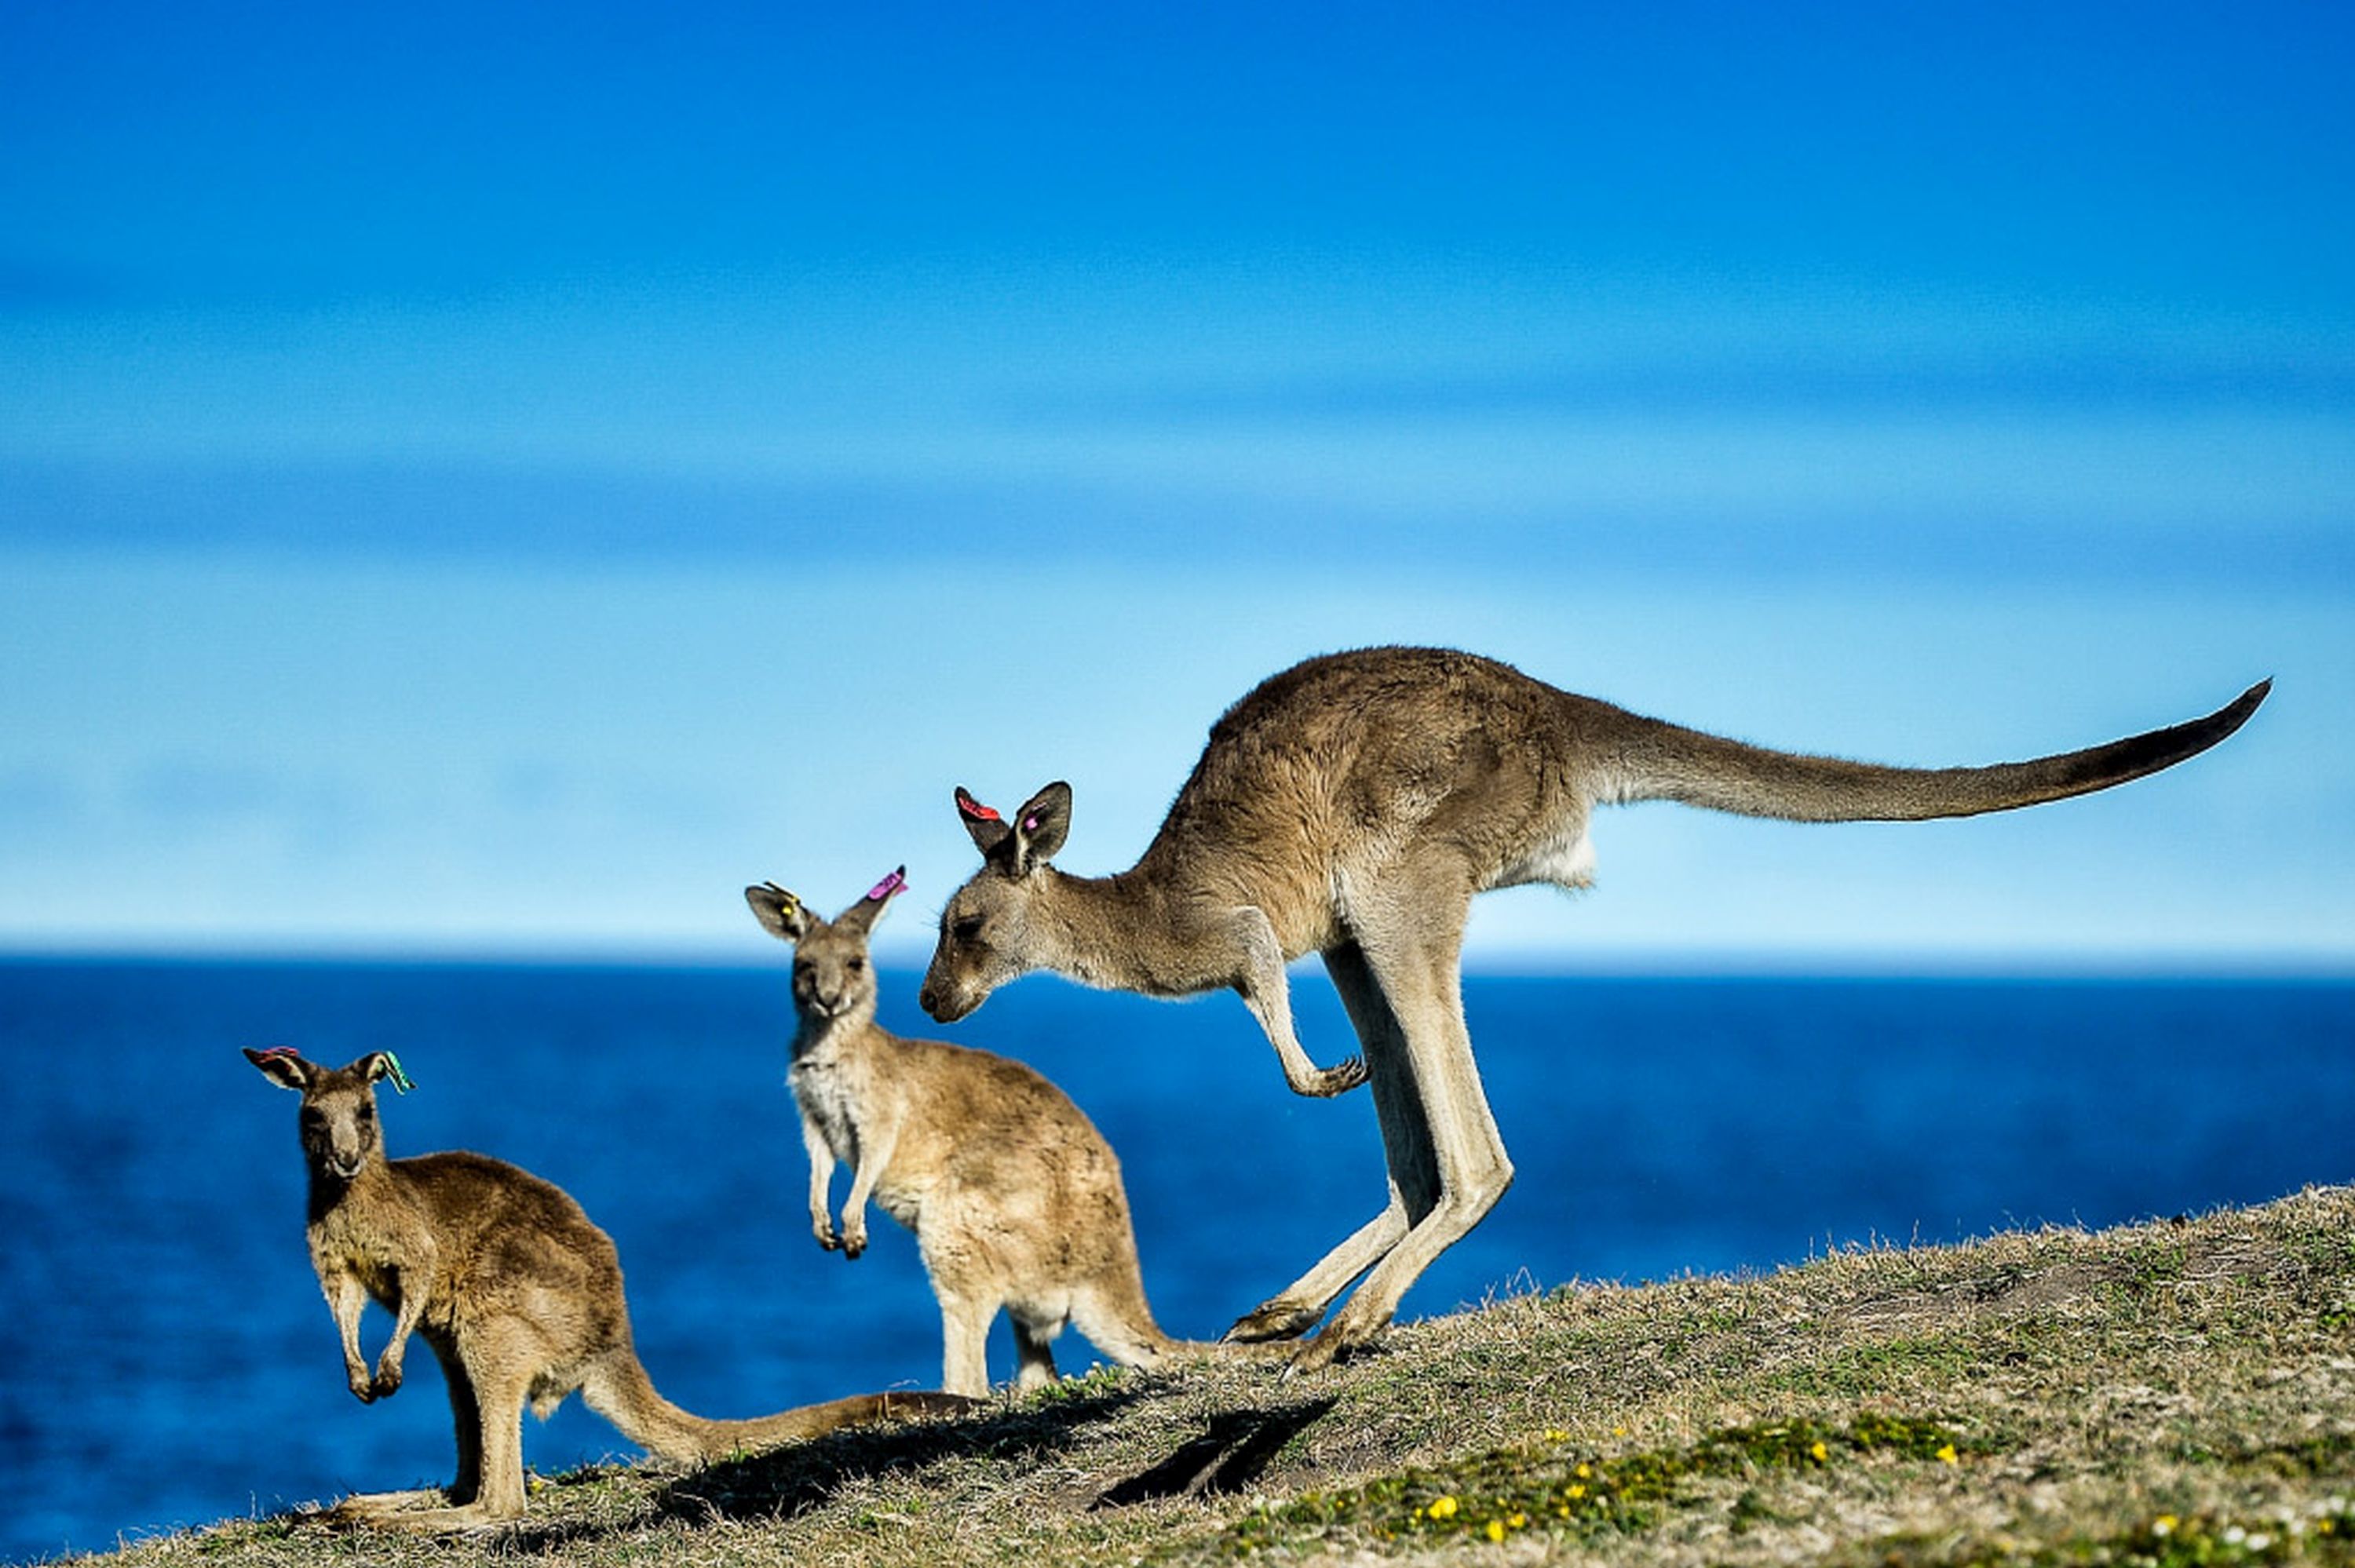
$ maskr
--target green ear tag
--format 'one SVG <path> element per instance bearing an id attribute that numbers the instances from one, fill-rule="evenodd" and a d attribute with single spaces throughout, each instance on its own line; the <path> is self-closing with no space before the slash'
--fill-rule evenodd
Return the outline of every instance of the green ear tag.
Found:
<path id="1" fill-rule="evenodd" d="M 401 1067 L 394 1053 L 388 1051 L 382 1053 L 389 1069 L 389 1077 L 398 1093 L 404 1095 L 415 1087 Z"/>

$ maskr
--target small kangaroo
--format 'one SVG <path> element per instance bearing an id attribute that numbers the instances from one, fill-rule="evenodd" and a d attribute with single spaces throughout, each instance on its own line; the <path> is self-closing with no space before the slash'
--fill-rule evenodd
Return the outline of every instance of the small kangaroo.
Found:
<path id="1" fill-rule="evenodd" d="M 1070 832 L 1071 789 L 1060 781 L 1043 788 L 1008 821 L 959 788 L 955 808 L 985 863 L 948 901 L 919 1001 L 934 1020 L 954 1022 L 1018 975 L 1046 968 L 1087 984 L 1169 997 L 1229 987 L 1238 991 L 1274 1047 L 1290 1087 L 1305 1095 L 1337 1095 L 1371 1076 L 1389 1171 L 1390 1204 L 1295 1282 L 1232 1326 L 1229 1340 L 1268 1340 L 1301 1335 L 1361 1273 L 1365 1280 L 1324 1330 L 1293 1354 L 1292 1371 L 1313 1370 L 1379 1336 L 1413 1280 L 1492 1208 L 1512 1174 L 1474 1062 L 1460 1005 L 1459 955 L 1470 899 L 1485 890 L 1540 882 L 1582 889 L 1593 877 L 1588 821 L 1595 806 L 1663 799 L 1739 814 L 1813 821 L 1936 819 L 2011 809 L 2106 789 L 2183 761 L 2233 734 L 2266 696 L 2266 681 L 2209 716 L 2091 748 L 2018 763 L 1935 769 L 1893 768 L 1768 750 L 1670 725 L 1550 686 L 1497 661 L 1451 651 L 1386 646 L 1313 658 L 1263 682 L 1222 715 L 1151 843 L 1130 871 L 1099 878 L 1066 875 L 1049 863 Z M 1318 951 L 1349 1016 L 1363 1054 L 1320 1070 L 1300 1047 L 1291 1024 L 1285 962 Z"/>
<path id="2" fill-rule="evenodd" d="M 906 887 L 903 866 L 828 924 L 774 883 L 745 888 L 746 901 L 766 930 L 794 946 L 792 985 L 797 1021 L 788 1080 L 800 1110 L 811 1170 L 809 1209 L 817 1243 L 856 1259 L 867 1246 L 866 1208 L 870 1197 L 915 1234 L 943 1318 L 944 1389 L 975 1396 L 987 1393 L 986 1330 L 1002 1304 L 1012 1319 L 1018 1355 L 1018 1388 L 1029 1391 L 1056 1378 L 1050 1342 L 1069 1321 L 1114 1361 L 1150 1368 L 1178 1351 L 1217 1349 L 1172 1340 L 1156 1326 L 1143 1288 L 1129 1209 L 1116 1156 L 1096 1128 L 1060 1089 L 1027 1065 L 987 1052 L 894 1035 L 876 1023 L 877 981 L 868 957 L 869 931 L 890 900 Z M 838 1237 L 829 1212 L 830 1181 L 837 1159 L 853 1168 Z"/>
<path id="3" fill-rule="evenodd" d="M 750 1420 L 703 1420 L 664 1400 L 634 1354 L 615 1245 L 565 1192 L 516 1166 L 473 1152 L 445 1152 L 392 1160 L 386 1159 L 373 1087 L 381 1079 L 410 1086 L 390 1053 L 372 1053 L 338 1070 L 309 1062 L 285 1046 L 243 1053 L 271 1080 L 301 1093 L 300 1135 L 309 1170 L 307 1238 L 313 1261 L 341 1336 L 347 1384 L 364 1404 L 398 1392 L 409 1335 L 421 1332 L 443 1368 L 454 1419 L 458 1467 L 444 1508 L 421 1507 L 433 1492 L 355 1494 L 332 1511 L 336 1520 L 429 1532 L 470 1528 L 518 1518 L 526 1510 L 520 1427 L 525 1403 L 544 1419 L 574 1390 L 632 1440 L 664 1459 L 694 1464 L 804 1440 L 858 1422 L 967 1410 L 975 1402 L 934 1392 L 860 1395 Z M 397 1321 L 372 1374 L 359 1352 L 358 1322 L 369 1297 L 394 1312 Z"/>

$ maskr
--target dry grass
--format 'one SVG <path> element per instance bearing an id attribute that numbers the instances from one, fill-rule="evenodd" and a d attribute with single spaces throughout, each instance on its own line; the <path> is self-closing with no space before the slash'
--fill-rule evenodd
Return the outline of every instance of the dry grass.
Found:
<path id="1" fill-rule="evenodd" d="M 2061 1230 L 2004 1234 L 1968 1246 L 1849 1252 L 1764 1277 L 1569 1288 L 1397 1329 L 1373 1354 L 1294 1383 L 1264 1365 L 1211 1364 L 1168 1377 L 1099 1373 L 964 1422 L 840 1436 L 789 1453 L 682 1474 L 621 1467 L 556 1478 L 536 1490 L 525 1524 L 452 1542 L 346 1535 L 287 1516 L 140 1542 L 116 1556 L 124 1564 L 549 1562 L 589 1563 L 1071 1564 L 1427 1561 L 1689 1565 L 1824 1562 L 1839 1564 L 2355 1563 L 2355 1191 L 2329 1188 L 2262 1207 L 2094 1234 Z"/>

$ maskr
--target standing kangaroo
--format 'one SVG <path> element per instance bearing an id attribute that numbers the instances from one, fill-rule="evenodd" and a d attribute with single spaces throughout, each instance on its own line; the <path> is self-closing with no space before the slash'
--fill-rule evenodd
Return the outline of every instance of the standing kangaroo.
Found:
<path id="1" fill-rule="evenodd" d="M 1378 1336 L 1417 1277 L 1493 1207 L 1513 1173 L 1480 1084 L 1461 1010 L 1458 959 L 1470 898 L 1484 890 L 1541 882 L 1580 889 L 1593 877 L 1588 819 L 1595 806 L 1662 799 L 1745 815 L 1813 821 L 1938 819 L 2011 809 L 2101 789 L 2165 768 L 2220 742 L 2244 723 L 2269 690 L 2264 682 L 2209 717 L 2085 749 L 2016 764 L 1937 769 L 1891 768 L 1767 750 L 1667 724 L 1551 687 L 1498 662 L 1457 652 L 1391 647 L 1318 656 L 1266 680 L 1221 716 L 1159 831 L 1132 870 L 1100 879 L 1065 875 L 1048 863 L 1068 837 L 1072 792 L 1060 781 L 1039 790 L 1008 822 L 960 788 L 956 809 L 986 863 L 947 903 L 920 1001 L 936 1021 L 963 1019 L 1005 981 L 1042 968 L 1089 984 L 1168 997 L 1229 987 L 1238 991 L 1274 1047 L 1291 1087 L 1305 1095 L 1335 1095 L 1371 1077 L 1389 1172 L 1390 1204 L 1287 1288 L 1234 1324 L 1230 1340 L 1278 1340 L 1304 1333 L 1360 1273 L 1365 1282 L 1292 1363 L 1310 1371 Z M 1319 1070 L 1294 1036 L 1284 963 L 1318 951 L 1361 1043 L 1363 1056 Z"/>
<path id="2" fill-rule="evenodd" d="M 1156 1324 L 1144 1290 L 1119 1161 L 1099 1131 L 1060 1089 L 1027 1065 L 987 1052 L 893 1035 L 875 1022 L 878 988 L 868 952 L 871 926 L 905 884 L 902 867 L 829 923 L 807 911 L 795 895 L 771 883 L 745 888 L 746 900 L 764 928 L 794 946 L 792 985 L 797 1021 L 788 1079 L 801 1112 L 811 1171 L 808 1205 L 817 1243 L 855 1260 L 865 1250 L 869 1196 L 914 1234 L 943 1316 L 944 1389 L 975 1396 L 987 1393 L 986 1330 L 1002 1304 L 1012 1319 L 1019 1362 L 1017 1386 L 1028 1391 L 1055 1379 L 1050 1342 L 1069 1321 L 1114 1361 L 1149 1368 L 1178 1350 L 1213 1350 L 1171 1340 Z M 853 1168 L 838 1237 L 829 1212 L 830 1181 L 838 1159 Z"/>
<path id="3" fill-rule="evenodd" d="M 520 1427 L 525 1403 L 545 1418 L 574 1390 L 631 1439 L 664 1459 L 693 1464 L 781 1446 L 867 1420 L 968 1409 L 972 1401 L 935 1393 L 861 1395 L 750 1420 L 707 1420 L 680 1410 L 659 1395 L 634 1353 L 615 1245 L 562 1190 L 510 1164 L 468 1151 L 386 1159 L 373 1087 L 383 1077 L 407 1087 L 392 1055 L 378 1052 L 335 1070 L 279 1047 L 243 1054 L 277 1084 L 302 1093 L 299 1130 L 309 1170 L 308 1248 L 341 1336 L 347 1385 L 366 1404 L 399 1390 L 407 1340 L 421 1331 L 442 1367 L 453 1408 L 459 1465 L 444 1508 L 422 1508 L 432 1492 L 357 1494 L 334 1510 L 339 1520 L 428 1531 L 469 1528 L 519 1517 L 526 1510 Z M 372 1374 L 361 1356 L 357 1327 L 368 1298 L 395 1312 L 394 1329 Z"/>

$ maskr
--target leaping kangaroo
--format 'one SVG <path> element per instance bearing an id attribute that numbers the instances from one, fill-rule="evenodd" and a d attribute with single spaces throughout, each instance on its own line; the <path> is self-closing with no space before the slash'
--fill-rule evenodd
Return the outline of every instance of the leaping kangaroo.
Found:
<path id="1" fill-rule="evenodd" d="M 1087 984 L 1166 996 L 1235 989 L 1264 1031 L 1295 1092 L 1337 1095 L 1370 1076 L 1389 1171 L 1390 1204 L 1288 1287 L 1235 1323 L 1231 1340 L 1294 1338 L 1314 1326 L 1354 1278 L 1365 1280 L 1321 1332 L 1296 1350 L 1291 1369 L 1310 1371 L 1378 1337 L 1417 1277 L 1493 1207 L 1513 1173 L 1480 1084 L 1460 1005 L 1459 956 L 1470 898 L 1489 889 L 1541 882 L 1581 889 L 1594 874 L 1588 826 L 1594 807 L 1662 799 L 1744 815 L 1810 821 L 1925 820 L 2009 810 L 2105 789 L 2173 766 L 2233 734 L 2266 696 L 2265 681 L 2209 716 L 2078 751 L 1983 768 L 1896 768 L 1769 750 L 1658 721 L 1548 685 L 1497 661 L 1454 651 L 1386 647 L 1315 657 L 1263 682 L 1222 715 L 1158 832 L 1133 869 L 1103 878 L 1067 875 L 1050 864 L 1070 831 L 1071 789 L 1050 783 L 1007 821 L 959 788 L 956 810 L 986 863 L 948 901 L 919 1001 L 936 1021 L 961 1020 L 1008 980 L 1044 968 Z M 1318 951 L 1360 1041 L 1363 1056 L 1319 1069 L 1297 1044 L 1291 1021 L 1284 963 Z"/>
<path id="2" fill-rule="evenodd" d="M 524 1404 L 546 1417 L 574 1390 L 631 1439 L 665 1459 L 691 1464 L 781 1446 L 860 1422 L 971 1409 L 975 1402 L 939 1392 L 865 1394 L 748 1420 L 707 1420 L 663 1399 L 634 1353 L 615 1245 L 562 1190 L 508 1163 L 463 1150 L 387 1160 L 373 1086 L 386 1077 L 405 1087 L 396 1059 L 380 1051 L 334 1070 L 280 1047 L 243 1054 L 273 1082 L 301 1093 L 300 1134 L 309 1171 L 308 1239 L 313 1261 L 340 1333 L 347 1386 L 364 1404 L 392 1395 L 401 1386 L 405 1347 L 412 1331 L 421 1334 L 442 1364 L 453 1408 L 459 1464 L 443 1508 L 431 1492 L 354 1494 L 330 1512 L 335 1520 L 419 1531 L 458 1531 L 519 1518 L 526 1509 L 519 1429 Z M 372 1372 L 359 1351 L 358 1320 L 371 1296 L 396 1314 L 391 1335 Z"/>

